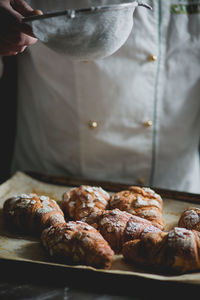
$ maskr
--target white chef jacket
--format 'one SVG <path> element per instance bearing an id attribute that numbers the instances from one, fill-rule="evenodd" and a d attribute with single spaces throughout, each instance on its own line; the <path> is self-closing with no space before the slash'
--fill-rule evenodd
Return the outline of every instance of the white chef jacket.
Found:
<path id="1" fill-rule="evenodd" d="M 65 56 L 55 52 L 39 42 L 29 48 L 22 54 L 18 55 L 18 113 L 17 132 L 13 163 L 13 172 L 17 170 L 29 170 L 48 174 L 135 184 L 200 193 L 199 137 L 200 133 L 200 1 L 168 0 L 147 1 L 153 8 L 152 12 L 139 6 L 134 12 L 134 28 L 126 43 L 112 56 L 91 62 L 81 61 L 74 61 Z M 39 0 L 34 8 L 41 8 Z"/>

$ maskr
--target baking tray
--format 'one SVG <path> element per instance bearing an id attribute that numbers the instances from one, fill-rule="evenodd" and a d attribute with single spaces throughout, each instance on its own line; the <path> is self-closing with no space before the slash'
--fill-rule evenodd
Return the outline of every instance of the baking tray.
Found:
<path id="1" fill-rule="evenodd" d="M 200 284 L 200 272 L 171 276 L 172 275 L 159 274 L 148 272 L 143 269 L 139 269 L 124 261 L 122 255 L 115 255 L 114 263 L 110 270 L 94 269 L 96 268 L 81 265 L 75 266 L 57 263 L 49 260 L 46 255 L 39 239 L 31 237 L 27 235 L 18 235 L 10 232 L 7 228 L 4 222 L 2 209 L 4 201 L 8 198 L 13 195 L 24 193 L 36 193 L 46 195 L 52 197 L 59 203 L 63 193 L 73 187 L 84 184 L 100 186 L 110 193 L 116 192 L 128 188 L 130 185 L 98 181 L 83 180 L 68 178 L 48 176 L 35 173 L 26 173 L 18 172 L 0 186 L 0 262 L 9 262 L 9 268 L 15 267 L 19 268 L 24 263 L 28 263 L 44 270 L 46 267 L 47 273 L 50 268 L 62 273 L 66 271 L 73 270 L 73 272 L 83 271 L 107 275 L 118 276 L 127 276 L 137 278 L 154 280 L 166 282 L 187 283 L 198 285 Z M 165 220 L 165 231 L 169 230 L 177 225 L 178 220 L 183 210 L 190 206 L 200 207 L 200 195 L 155 188 L 153 189 L 163 197 L 164 205 L 163 216 Z"/>

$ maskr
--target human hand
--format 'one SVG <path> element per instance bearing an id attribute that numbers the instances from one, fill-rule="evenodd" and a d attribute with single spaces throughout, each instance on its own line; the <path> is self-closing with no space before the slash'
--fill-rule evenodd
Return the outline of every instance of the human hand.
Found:
<path id="1" fill-rule="evenodd" d="M 0 56 L 10 56 L 15 55 L 24 51 L 26 47 L 34 44 L 38 40 L 34 36 L 30 26 L 21 22 L 24 16 L 28 16 L 42 14 L 42 12 L 37 10 L 33 10 L 24 0 L 0 0 Z"/>

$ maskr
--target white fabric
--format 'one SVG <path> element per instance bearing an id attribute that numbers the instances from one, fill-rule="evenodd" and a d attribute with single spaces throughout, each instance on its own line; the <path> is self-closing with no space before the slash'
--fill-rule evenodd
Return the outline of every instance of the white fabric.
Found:
<path id="1" fill-rule="evenodd" d="M 140 177 L 145 178 L 144 185 L 193 192 L 200 192 L 200 169 L 198 148 L 200 131 L 200 13 L 176 13 L 181 6 L 185 8 L 189 1 L 179 1 L 173 0 L 167 1 L 155 0 L 147 2 L 153 6 L 152 12 L 144 8 L 137 8 L 134 15 L 134 29 L 125 45 L 111 57 L 93 62 L 76 62 L 54 52 L 39 42 L 19 56 L 19 64 L 18 127 L 13 165 L 13 170 L 30 170 L 55 175 L 64 175 L 82 178 L 105 180 L 137 184 Z M 99 126 L 95 129 L 91 129 L 87 123 L 92 120 L 96 120 Z M 156 54 L 158 58 L 155 62 L 147 60 L 150 54 Z M 152 119 L 153 125 L 145 128 L 144 122 Z M 200 1 L 195 2 L 200 6 Z"/>

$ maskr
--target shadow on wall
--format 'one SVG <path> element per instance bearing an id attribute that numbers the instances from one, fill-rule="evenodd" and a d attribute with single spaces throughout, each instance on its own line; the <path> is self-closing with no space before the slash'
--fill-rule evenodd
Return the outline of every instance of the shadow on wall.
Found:
<path id="1" fill-rule="evenodd" d="M 16 130 L 16 118 L 17 96 L 17 59 L 14 55 L 13 57 L 3 57 L 3 61 L 4 67 L 3 75 L 0 80 L 0 184 L 6 180 L 10 177 L 10 166 L 13 152 L 14 142 Z"/>

